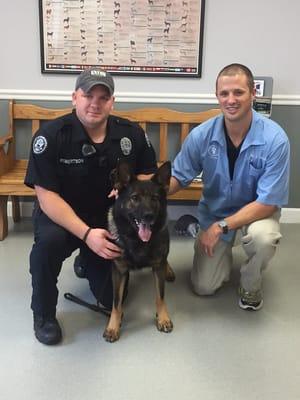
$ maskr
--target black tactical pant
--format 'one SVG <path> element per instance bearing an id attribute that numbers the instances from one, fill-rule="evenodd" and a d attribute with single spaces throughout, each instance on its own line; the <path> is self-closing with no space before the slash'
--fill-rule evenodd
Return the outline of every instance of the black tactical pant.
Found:
<path id="1" fill-rule="evenodd" d="M 90 288 L 96 299 L 108 308 L 112 308 L 112 303 L 113 295 L 111 275 L 111 261 L 103 258 L 97 255 L 93 252 L 79 239 L 51 220 L 41 211 L 39 207 L 36 207 L 33 215 L 34 225 L 34 242 L 30 256 L 30 272 L 32 276 L 32 296 L 31 307 L 34 313 L 43 316 L 55 316 L 58 296 L 57 281 L 62 267 L 63 261 L 71 255 L 76 249 L 80 248 L 80 256 L 85 268 L 86 276 L 89 282 Z"/>

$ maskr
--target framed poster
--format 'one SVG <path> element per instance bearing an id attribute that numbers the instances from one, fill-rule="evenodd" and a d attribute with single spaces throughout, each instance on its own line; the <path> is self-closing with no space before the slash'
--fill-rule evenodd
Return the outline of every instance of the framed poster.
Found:
<path id="1" fill-rule="evenodd" d="M 133 75 L 148 75 L 194 77 L 201 77 L 201 72 L 205 0 L 39 0 L 41 47 L 41 68 L 43 73 L 77 73 L 88 67 L 100 67 L 114 74 Z"/>

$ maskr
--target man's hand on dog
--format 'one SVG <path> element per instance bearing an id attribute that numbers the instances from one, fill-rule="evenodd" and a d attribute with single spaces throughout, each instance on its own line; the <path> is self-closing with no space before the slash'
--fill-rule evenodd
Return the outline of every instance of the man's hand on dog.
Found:
<path id="1" fill-rule="evenodd" d="M 113 198 L 114 196 L 116 200 L 118 197 L 118 190 L 116 189 L 112 189 L 108 196 L 108 198 Z"/>
<path id="2" fill-rule="evenodd" d="M 119 257 L 123 251 L 118 246 L 111 242 L 115 238 L 105 229 L 96 228 L 91 230 L 87 238 L 86 243 L 90 249 L 100 256 L 106 259 L 113 259 Z"/>

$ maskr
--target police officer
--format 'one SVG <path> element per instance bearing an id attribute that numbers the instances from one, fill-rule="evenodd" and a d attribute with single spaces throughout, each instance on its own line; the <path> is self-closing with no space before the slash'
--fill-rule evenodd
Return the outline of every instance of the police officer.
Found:
<path id="1" fill-rule="evenodd" d="M 37 132 L 33 138 L 25 184 L 35 189 L 37 200 L 33 215 L 34 227 L 34 242 L 30 256 L 30 272 L 32 276 L 32 294 L 31 307 L 33 311 L 35 336 L 42 343 L 50 345 L 60 342 L 62 338 L 62 332 L 56 317 L 56 308 L 58 296 L 57 281 L 63 261 L 79 248 L 91 290 L 98 302 L 110 310 L 112 306 L 111 262 L 121 251 L 118 246 L 111 241 L 112 235 L 106 230 L 107 222 L 107 212 L 114 199 L 108 197 L 112 189 L 110 175 L 120 158 L 126 158 L 131 164 L 136 174 L 141 178 L 156 171 L 156 159 L 154 150 L 145 133 L 139 126 L 127 120 L 110 115 L 114 102 L 114 83 L 110 74 L 102 70 L 90 68 L 84 71 L 78 77 L 72 98 L 73 112 L 43 125 Z"/>

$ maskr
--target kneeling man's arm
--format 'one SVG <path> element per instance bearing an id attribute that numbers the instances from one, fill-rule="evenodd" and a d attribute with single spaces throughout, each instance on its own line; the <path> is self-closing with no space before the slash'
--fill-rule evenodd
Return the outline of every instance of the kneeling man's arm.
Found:
<path id="1" fill-rule="evenodd" d="M 180 183 L 176 178 L 172 176 L 170 180 L 170 184 L 168 194 L 170 195 L 175 193 L 183 188 L 183 187 Z"/>
<path id="2" fill-rule="evenodd" d="M 234 214 L 230 216 L 225 218 L 229 229 L 236 229 L 240 228 L 245 225 L 247 225 L 257 220 L 263 219 L 267 218 L 271 216 L 278 210 L 278 206 L 263 204 L 256 201 L 253 201 L 242 208 Z"/>

